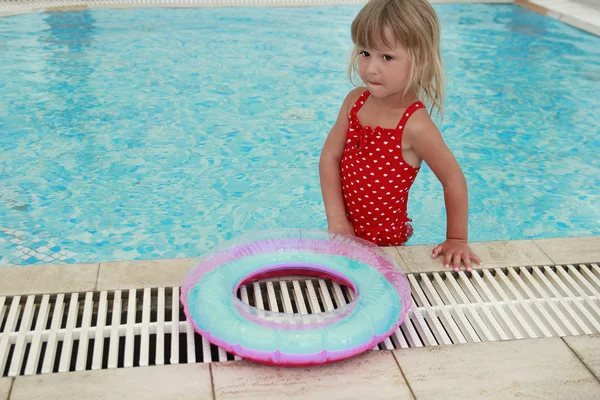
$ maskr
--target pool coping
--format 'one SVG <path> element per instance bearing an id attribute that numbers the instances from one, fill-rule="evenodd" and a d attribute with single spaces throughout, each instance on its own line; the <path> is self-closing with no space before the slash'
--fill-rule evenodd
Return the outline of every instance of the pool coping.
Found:
<path id="1" fill-rule="evenodd" d="M 536 13 L 553 18 L 579 29 L 600 37 L 600 11 L 576 1 L 568 0 L 514 0 L 514 4 L 525 8 Z"/>
<path id="2" fill-rule="evenodd" d="M 196 258 L 115 261 L 81 264 L 47 264 L 24 266 L 0 266 L 0 296 L 65 293 L 155 287 L 179 287 Z M 509 241 L 475 242 L 471 243 L 472 250 L 483 259 L 484 264 L 474 269 L 489 269 L 522 266 L 544 266 L 600 263 L 600 235 L 587 237 Z M 443 271 L 442 259 L 433 260 L 430 255 L 434 245 L 416 245 L 383 248 L 390 253 L 404 272 L 416 274 Z"/>
<path id="3" fill-rule="evenodd" d="M 353 5 L 364 4 L 367 0 L 95 0 L 35 0 L 24 3 L 9 2 L 0 0 L 0 17 L 5 17 L 29 13 L 44 12 L 62 12 L 106 8 L 147 8 L 151 7 L 172 8 L 238 7 L 260 6 L 277 7 L 319 6 L 334 5 Z M 523 7 L 529 10 L 558 20 L 579 29 L 600 37 L 600 11 L 576 1 L 568 0 L 429 0 L 433 3 L 441 4 L 462 3 L 513 4 Z"/>
<path id="4" fill-rule="evenodd" d="M 480 399 L 484 392 L 490 395 L 492 382 L 497 395 L 485 398 L 510 398 L 527 394 L 532 397 L 556 397 L 577 391 L 577 398 L 595 400 L 600 392 L 600 334 L 553 338 L 520 339 L 391 350 L 369 351 L 354 358 L 325 366 L 306 368 L 269 367 L 244 361 L 181 364 L 35 375 L 0 379 L 0 400 L 59 399 L 141 397 L 152 399 L 172 398 L 187 399 L 218 399 L 261 398 L 265 400 L 287 398 L 331 399 L 332 390 L 338 394 L 337 398 L 407 399 L 420 400 L 443 397 L 447 399 Z M 195 258 L 181 258 L 166 260 L 130 261 L 81 264 L 60 264 L 0 267 L 0 296 L 61 293 L 155 286 L 179 286 Z M 600 260 L 600 236 L 470 243 L 473 249 L 486 263 L 479 268 L 495 268 L 522 265 L 568 265 L 588 263 L 598 264 Z M 398 262 L 406 273 L 423 273 L 442 270 L 441 262 L 432 260 L 430 254 L 433 244 L 385 248 Z M 560 368 L 544 368 L 550 361 Z"/>

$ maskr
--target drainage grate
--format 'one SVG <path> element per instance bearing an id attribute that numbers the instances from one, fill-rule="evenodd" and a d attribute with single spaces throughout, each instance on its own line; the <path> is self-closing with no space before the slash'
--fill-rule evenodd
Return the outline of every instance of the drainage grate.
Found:
<path id="1" fill-rule="evenodd" d="M 185 363 L 225 361 L 237 359 L 195 333 L 187 323 L 179 302 L 179 287 L 26 296 L 0 297 L 0 371 L 3 376 L 33 375 L 46 373 Z M 450 272 L 409 274 L 414 304 L 402 326 L 374 350 L 443 345 L 461 343 L 600 333 L 600 267 L 596 264 L 507 268 L 454 273 Z M 238 295 L 243 301 L 258 308 L 287 313 L 317 313 L 332 310 L 352 301 L 354 294 L 349 288 L 321 279 L 287 279 L 254 282 L 240 288 Z"/>

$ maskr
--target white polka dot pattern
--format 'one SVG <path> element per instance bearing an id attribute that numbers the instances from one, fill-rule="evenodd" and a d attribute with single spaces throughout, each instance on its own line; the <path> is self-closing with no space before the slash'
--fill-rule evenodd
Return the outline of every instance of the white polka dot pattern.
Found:
<path id="1" fill-rule="evenodd" d="M 341 165 L 342 187 L 347 214 L 358 236 L 379 245 L 403 245 L 413 232 L 406 213 L 409 190 L 419 170 L 404 162 L 401 144 L 403 129 L 411 115 L 418 109 L 425 106 L 420 102 L 416 102 L 407 108 L 396 129 L 362 126 L 356 115 L 370 94 L 367 89 L 359 98 L 350 113 L 350 124 L 346 137 L 346 143 Z"/>

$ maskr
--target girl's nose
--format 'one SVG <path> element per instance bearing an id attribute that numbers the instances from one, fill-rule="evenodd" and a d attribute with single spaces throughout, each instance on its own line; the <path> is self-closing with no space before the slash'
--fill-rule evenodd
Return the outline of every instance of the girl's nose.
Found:
<path id="1" fill-rule="evenodd" d="M 377 75 L 379 72 L 379 68 L 376 61 L 371 60 L 368 65 L 367 68 L 367 73 L 370 75 Z"/>

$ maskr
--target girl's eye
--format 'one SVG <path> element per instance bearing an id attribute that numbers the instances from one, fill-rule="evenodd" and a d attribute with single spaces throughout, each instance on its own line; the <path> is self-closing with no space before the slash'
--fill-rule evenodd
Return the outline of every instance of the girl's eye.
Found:
<path id="1" fill-rule="evenodd" d="M 361 51 L 359 54 L 364 57 L 368 57 L 371 55 L 366 51 Z"/>
<path id="2" fill-rule="evenodd" d="M 383 56 L 384 60 L 389 61 L 391 61 L 393 58 L 391 56 L 385 55 Z"/>

